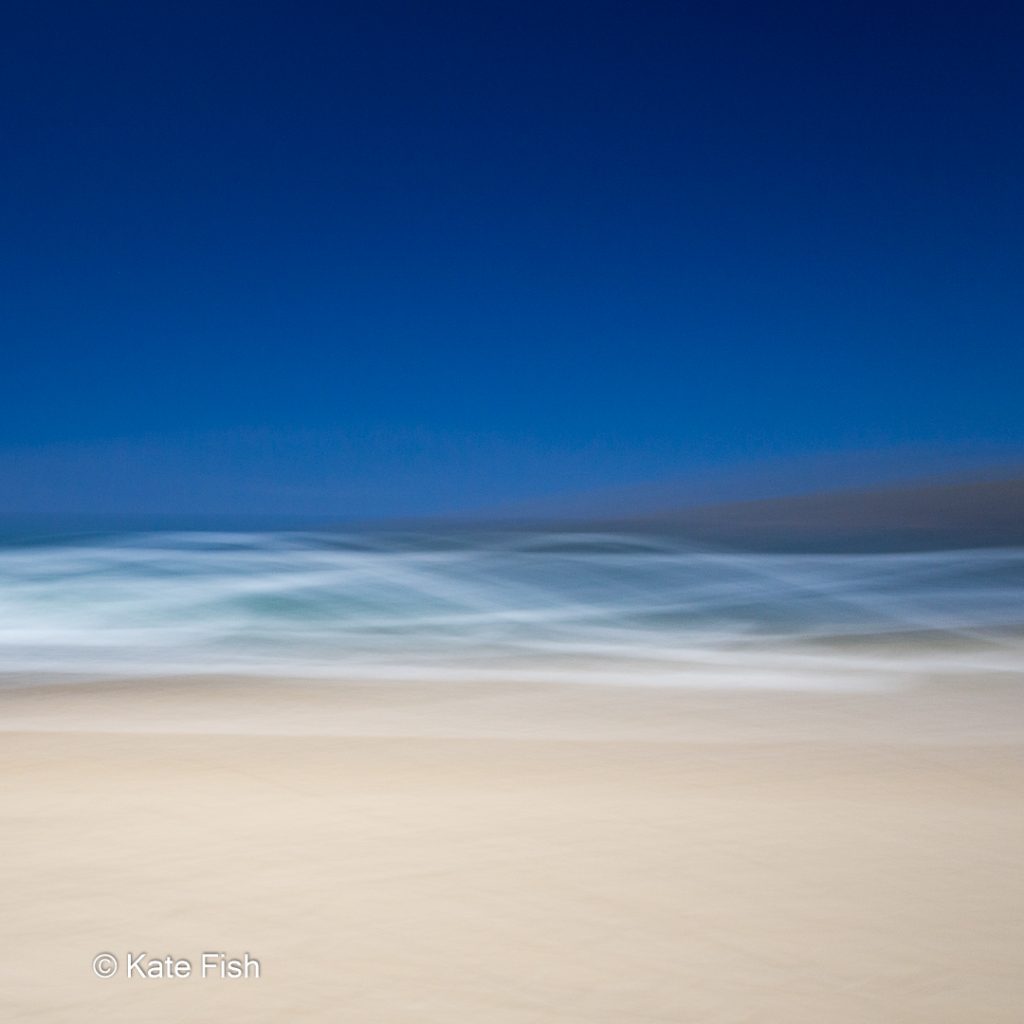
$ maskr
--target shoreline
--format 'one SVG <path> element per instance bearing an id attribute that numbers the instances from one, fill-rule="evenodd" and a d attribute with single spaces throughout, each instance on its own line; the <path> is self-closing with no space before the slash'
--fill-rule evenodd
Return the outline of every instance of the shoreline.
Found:
<path id="1" fill-rule="evenodd" d="M 1024 671 L 903 677 L 899 686 L 873 690 L 741 689 L 564 683 L 452 683 L 212 675 L 132 677 L 71 681 L 58 676 L 23 683 L 0 680 L 0 733 L 43 732 L 244 735 L 521 738 L 621 740 L 711 743 L 820 741 L 975 744 L 1024 742 Z"/>

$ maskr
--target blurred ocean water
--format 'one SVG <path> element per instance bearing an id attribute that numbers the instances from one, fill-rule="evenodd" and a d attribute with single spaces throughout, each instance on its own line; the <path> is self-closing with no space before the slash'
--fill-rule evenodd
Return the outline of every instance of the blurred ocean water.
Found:
<path id="1" fill-rule="evenodd" d="M 757 554 L 698 548 L 676 540 L 629 534 L 506 532 L 421 535 L 405 534 L 150 532 L 0 544 L 0 671 L 11 673 L 156 674 L 222 672 L 370 679 L 501 679 L 733 687 L 821 688 L 881 686 L 917 673 L 1011 671 L 1024 665 L 1019 627 L 1024 619 L 1024 547 L 878 554 Z"/>

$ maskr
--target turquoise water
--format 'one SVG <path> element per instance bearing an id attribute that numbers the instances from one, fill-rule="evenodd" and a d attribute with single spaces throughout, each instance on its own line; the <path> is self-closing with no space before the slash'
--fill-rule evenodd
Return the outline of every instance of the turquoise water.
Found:
<path id="1" fill-rule="evenodd" d="M 261 532 L 146 532 L 0 545 L 0 671 L 13 672 L 127 673 L 230 672 L 389 679 L 486 678 L 711 686 L 815 686 L 878 685 L 911 672 L 998 670 L 1022 665 L 1016 629 L 1024 618 L 1024 549 L 871 554 L 755 554 L 699 549 L 676 541 L 645 536 L 558 533 L 372 534 Z"/>

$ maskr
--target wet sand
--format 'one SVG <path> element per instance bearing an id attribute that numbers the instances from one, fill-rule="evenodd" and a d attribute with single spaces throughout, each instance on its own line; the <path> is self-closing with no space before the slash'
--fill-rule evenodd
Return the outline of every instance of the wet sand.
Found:
<path id="1" fill-rule="evenodd" d="M 757 1022 L 855 1024 L 1019 1022 L 1024 1001 L 1024 714 L 1024 678 L 927 682 L 889 694 L 732 693 L 575 686 L 346 685 L 216 678 L 5 687 L 0 693 L 0 1020 L 41 1022 L 320 1021 L 399 1022 Z M 124 977 L 126 952 L 200 960 L 204 950 L 260 959 L 259 979 Z M 101 950 L 116 954 L 122 965 L 111 980 L 94 977 L 90 961 Z"/>

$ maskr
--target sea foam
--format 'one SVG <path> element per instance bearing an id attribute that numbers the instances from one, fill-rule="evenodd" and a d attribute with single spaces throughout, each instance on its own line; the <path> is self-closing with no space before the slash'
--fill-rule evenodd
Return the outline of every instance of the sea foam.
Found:
<path id="1" fill-rule="evenodd" d="M 8 543 L 0 548 L 0 670 L 11 673 L 154 674 L 221 672 L 370 679 L 490 679 L 782 688 L 880 686 L 915 673 L 999 671 L 1022 664 L 1018 628 L 1024 615 L 1024 548 L 879 554 L 758 554 L 697 548 L 673 539 L 624 534 L 505 532 L 452 534 L 202 533 L 155 532 L 67 539 L 44 543 Z"/>

